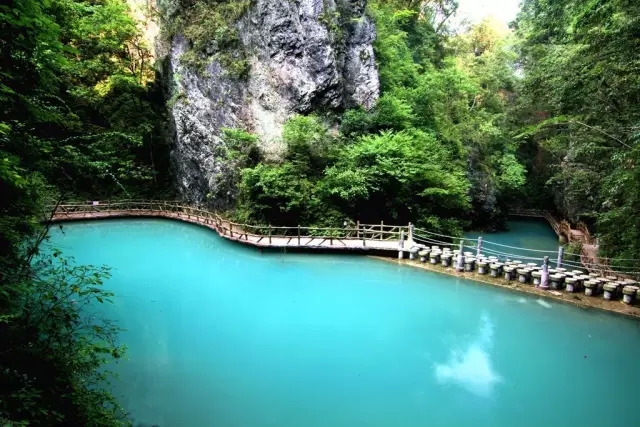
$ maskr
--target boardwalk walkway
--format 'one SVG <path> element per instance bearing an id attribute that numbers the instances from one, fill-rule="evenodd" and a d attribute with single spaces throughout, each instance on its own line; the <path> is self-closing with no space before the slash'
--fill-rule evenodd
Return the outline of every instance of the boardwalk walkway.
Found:
<path id="1" fill-rule="evenodd" d="M 288 227 L 256 226 L 231 222 L 210 211 L 183 205 L 179 202 L 155 201 L 126 201 L 122 202 L 100 202 L 69 204 L 62 204 L 55 207 L 52 217 L 53 222 L 114 218 L 121 217 L 157 217 L 173 219 L 200 225 L 216 231 L 223 238 L 260 248 L 287 248 L 292 249 L 372 252 L 389 251 L 397 254 L 403 236 L 408 236 L 408 227 L 391 226 L 382 224 L 361 224 L 349 225 L 341 228 L 333 227 Z"/>
<path id="2" fill-rule="evenodd" d="M 309 227 L 301 226 L 291 227 L 241 224 L 230 221 L 211 211 L 185 205 L 179 201 L 139 201 L 96 202 L 60 204 L 50 209 L 51 220 L 55 222 L 128 217 L 156 217 L 172 219 L 204 226 L 218 233 L 222 238 L 259 248 L 336 251 L 401 256 L 415 247 L 451 249 L 463 248 L 465 255 L 480 254 L 481 239 L 476 240 L 439 234 L 431 231 L 415 228 L 410 224 L 403 226 L 376 224 L 345 223 L 345 227 Z M 494 242 L 483 240 L 482 253 L 507 262 L 512 259 L 541 264 L 545 256 L 553 259 L 558 254 L 557 266 L 581 269 L 607 276 L 640 276 L 638 268 L 612 269 L 593 254 L 585 253 L 593 245 L 583 244 L 582 254 L 566 254 L 580 257 L 579 261 L 562 259 L 559 252 L 514 247 Z M 542 216 L 539 211 L 519 212 L 527 216 Z M 536 255 L 522 255 L 529 253 Z"/>
<path id="3" fill-rule="evenodd" d="M 595 246 L 595 240 L 591 235 L 587 227 L 583 222 L 579 222 L 576 229 L 572 228 L 568 221 L 558 219 L 548 211 L 544 210 L 528 209 L 517 209 L 509 212 L 509 215 L 514 216 L 530 217 L 545 218 L 558 236 L 563 236 L 567 238 L 568 243 L 577 242 L 587 245 Z"/>

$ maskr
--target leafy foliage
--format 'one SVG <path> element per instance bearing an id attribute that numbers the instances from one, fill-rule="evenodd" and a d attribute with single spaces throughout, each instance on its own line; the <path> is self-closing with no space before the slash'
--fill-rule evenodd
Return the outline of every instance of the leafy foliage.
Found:
<path id="1" fill-rule="evenodd" d="M 376 20 L 378 35 L 375 47 L 383 94 L 371 112 L 360 108 L 346 111 L 339 122 L 340 133 L 336 138 L 318 116 L 294 117 L 285 126 L 283 140 L 286 147 L 285 162 L 280 165 L 267 165 L 245 172 L 238 209 L 243 218 L 276 224 L 283 220 L 283 211 L 291 222 L 342 222 L 344 217 L 372 222 L 384 220 L 396 223 L 410 221 L 437 229 L 457 230 L 470 219 L 478 226 L 492 225 L 505 215 L 500 207 L 518 196 L 525 181 L 525 171 L 516 157 L 517 145 L 508 137 L 512 125 L 506 117 L 513 98 L 514 82 L 513 64 L 515 57 L 509 46 L 505 31 L 499 32 L 492 22 L 484 22 L 456 38 L 447 38 L 444 21 L 435 23 L 439 10 L 455 11 L 456 3 L 447 2 L 379 1 L 369 2 L 369 14 Z M 299 196 L 300 191 L 312 192 L 304 197 Z M 276 179 L 286 180 L 275 185 Z"/>
<path id="2" fill-rule="evenodd" d="M 474 207 L 469 218 L 478 226 L 492 226 L 500 221 L 504 214 L 502 207 L 518 196 L 524 182 L 524 169 L 517 167 L 518 161 L 515 154 L 518 147 L 509 136 L 513 125 L 507 117 L 513 102 L 515 89 L 514 64 L 516 57 L 511 48 L 507 29 L 490 20 L 486 20 L 453 37 L 442 37 L 442 25 L 434 26 L 433 16 L 443 8 L 442 4 L 376 1 L 372 5 L 379 33 L 375 51 L 380 61 L 380 74 L 384 92 L 370 120 L 364 127 L 368 132 L 389 129 L 400 130 L 414 128 L 434 133 L 456 158 L 467 162 L 467 177 L 470 181 L 469 192 Z M 510 162 L 509 175 L 502 175 L 506 162 Z M 353 112 L 345 116 L 349 127 Z"/>
<path id="3" fill-rule="evenodd" d="M 208 198 L 213 200 L 226 206 L 232 204 L 238 197 L 239 190 L 238 186 L 241 180 L 243 169 L 254 167 L 260 162 L 262 157 L 257 144 L 259 138 L 241 129 L 223 129 L 223 138 L 224 144 L 218 150 L 217 155 L 220 159 L 224 159 L 225 170 L 216 176 L 216 180 L 213 186 L 217 191 L 208 194 Z"/>
<path id="4" fill-rule="evenodd" d="M 122 357 L 124 348 L 116 344 L 118 328 L 109 321 L 92 312 L 95 304 L 108 303 L 112 294 L 100 288 L 109 274 L 109 269 L 75 265 L 72 260 L 62 258 L 58 251 L 36 264 L 32 277 L 21 284 L 20 292 L 4 307 L 0 315 L 3 350 L 0 354 L 1 379 L 0 421 L 20 424 L 59 425 L 125 425 L 125 413 L 105 388 L 111 375 L 101 367 L 108 362 Z"/>
<path id="5" fill-rule="evenodd" d="M 0 100 L 3 129 L 1 151 L 17 155 L 25 167 L 41 172 L 48 181 L 62 189 L 89 193 L 95 197 L 144 192 L 151 184 L 167 180 L 167 174 L 158 170 L 168 170 L 167 157 L 168 150 L 164 142 L 158 90 L 148 81 L 154 76 L 145 61 L 147 54 L 140 41 L 136 23 L 128 16 L 126 4 L 119 0 L 81 1 L 61 0 L 41 2 L 17 0 L 12 9 L 2 5 L 2 27 L 17 34 L 4 42 L 2 96 Z M 34 32 L 27 43 L 21 33 L 26 30 Z"/>
<path id="6" fill-rule="evenodd" d="M 314 206 L 319 208 L 315 194 L 315 183 L 299 173 L 298 168 L 293 164 L 288 162 L 281 165 L 268 165 L 262 164 L 252 169 L 246 169 L 243 174 L 240 197 L 240 217 L 250 222 L 265 223 L 289 226 L 293 224 L 311 224 L 320 212 L 314 210 Z"/>
<path id="7" fill-rule="evenodd" d="M 524 142 L 529 168 L 538 179 L 531 180 L 529 185 L 536 192 L 552 196 L 551 204 L 573 221 L 581 220 L 596 226 L 604 254 L 613 257 L 640 259 L 637 231 L 640 211 L 637 207 L 637 196 L 640 190 L 637 178 L 637 131 L 640 120 L 637 104 L 640 94 L 640 41 L 637 36 L 640 26 L 640 6 L 637 2 L 622 0 L 601 2 L 587 1 L 553 1 L 526 0 L 516 23 L 520 59 L 524 74 L 517 113 L 522 130 L 519 135 Z"/>
<path id="8" fill-rule="evenodd" d="M 408 222 L 415 218 L 433 227 L 437 225 L 439 218 L 454 218 L 469 207 L 467 195 L 468 187 L 463 171 L 452 163 L 449 153 L 441 146 L 433 136 L 417 130 L 396 133 L 386 132 L 373 136 L 364 136 L 343 151 L 338 162 L 326 171 L 325 178 L 321 183 L 324 192 L 335 201 L 342 211 L 365 222 L 373 222 L 381 218 L 388 218 L 396 223 Z"/>
<path id="9" fill-rule="evenodd" d="M 48 229 L 39 223 L 46 218 L 45 204 L 57 196 L 72 193 L 77 197 L 113 197 L 155 193 L 168 187 L 168 152 L 163 135 L 162 98 L 153 80 L 149 53 L 124 0 L 17 0 L 0 6 L 0 160 L 0 391 L 0 420 L 4 423 L 24 425 L 117 425 L 124 421 L 124 415 L 106 389 L 107 374 L 102 367 L 107 360 L 120 357 L 122 353 L 115 343 L 116 327 L 91 315 L 89 305 L 108 301 L 109 294 L 99 288 L 108 271 L 87 266 L 76 266 L 56 254 L 57 260 L 33 265 Z"/>
<path id="10" fill-rule="evenodd" d="M 327 126 L 316 116 L 295 116 L 286 123 L 283 130 L 283 140 L 286 146 L 285 159 L 291 162 L 296 167 L 299 172 L 305 175 L 317 173 L 321 173 L 330 161 L 335 158 L 336 148 L 333 139 L 330 135 Z"/>

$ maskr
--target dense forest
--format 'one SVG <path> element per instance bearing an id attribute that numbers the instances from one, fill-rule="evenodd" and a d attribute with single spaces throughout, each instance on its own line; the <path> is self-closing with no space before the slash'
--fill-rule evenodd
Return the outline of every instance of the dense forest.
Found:
<path id="1" fill-rule="evenodd" d="M 628 259 L 640 259 L 640 29 L 640 3 L 628 0 L 524 0 L 520 14 L 509 28 L 489 18 L 473 26 L 452 26 L 456 0 L 369 0 L 366 13 L 376 24 L 375 56 L 380 80 L 380 96 L 373 109 L 349 108 L 339 112 L 316 111 L 292 116 L 283 127 L 282 140 L 285 149 L 280 159 L 265 155 L 251 129 L 224 129 L 224 150 L 218 153 L 235 172 L 202 203 L 215 206 L 215 199 L 229 198 L 227 214 L 248 223 L 294 225 L 340 225 L 345 219 L 369 222 L 408 223 L 451 234 L 470 228 L 501 228 L 510 208 L 546 208 L 574 223 L 585 221 L 599 239 L 601 254 L 621 266 L 634 266 Z M 157 199 L 178 199 L 171 161 L 172 131 L 167 122 L 167 106 L 177 101 L 168 92 L 162 60 L 156 60 L 125 0 L 16 0 L 0 5 L 0 359 L 0 422 L 19 425 L 125 425 L 128 419 L 109 392 L 105 363 L 122 357 L 115 324 L 83 315 L 84 306 L 108 301 L 110 294 L 99 287 L 109 274 L 108 269 L 76 265 L 57 250 L 41 257 L 40 249 L 47 236 L 47 207 L 59 200 L 151 197 Z M 196 70 L 213 57 L 228 68 L 230 78 L 243 80 L 249 68 L 239 51 L 234 25 L 252 2 L 211 1 L 182 3 L 187 20 L 164 23 L 163 38 L 181 31 L 192 44 L 186 62 Z M 340 32 L 340 25 L 327 18 L 331 31 Z"/>

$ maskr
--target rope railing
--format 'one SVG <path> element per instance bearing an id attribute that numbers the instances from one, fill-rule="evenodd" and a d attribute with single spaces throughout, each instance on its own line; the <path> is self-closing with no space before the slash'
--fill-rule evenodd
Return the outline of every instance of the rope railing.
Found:
<path id="1" fill-rule="evenodd" d="M 549 255 L 557 255 L 557 251 L 535 249 L 512 246 L 486 240 L 483 239 L 482 253 L 487 255 L 496 256 L 500 258 L 528 261 L 532 262 L 543 263 L 545 254 L 551 257 L 550 262 L 557 265 L 557 259 Z M 625 276 L 635 276 L 640 275 L 640 272 L 633 268 L 612 268 L 605 263 L 599 262 L 593 262 L 582 254 L 564 253 L 564 257 L 562 261 L 562 265 L 578 268 L 585 268 L 591 271 L 596 271 L 606 275 Z M 462 237 L 447 235 L 415 228 L 414 240 L 419 243 L 436 244 L 455 247 L 458 242 L 463 241 L 463 248 L 473 251 L 477 251 L 477 245 L 468 245 L 467 242 L 476 242 L 476 240 Z M 519 254 L 502 250 L 501 248 L 524 252 Z M 581 261 L 573 261 L 565 257 L 578 257 Z M 542 254 L 539 256 L 531 256 L 532 252 Z M 437 236 L 437 239 L 430 236 Z M 447 241 L 441 239 L 447 239 Z"/>
<path id="2" fill-rule="evenodd" d="M 423 243 L 433 245 L 454 246 L 454 243 L 433 239 L 422 237 L 414 234 L 413 238 L 415 242 L 419 243 Z"/>

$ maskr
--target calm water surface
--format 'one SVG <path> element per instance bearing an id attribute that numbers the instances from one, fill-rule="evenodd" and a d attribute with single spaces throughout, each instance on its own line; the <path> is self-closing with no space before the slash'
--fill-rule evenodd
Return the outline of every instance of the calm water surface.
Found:
<path id="1" fill-rule="evenodd" d="M 107 287 L 117 294 L 115 305 L 104 310 L 125 329 L 120 338 L 128 347 L 128 360 L 115 366 L 121 377 L 115 391 L 138 424 L 168 426 L 640 426 L 640 412 L 637 407 L 640 379 L 640 329 L 636 321 L 599 312 L 583 310 L 445 276 L 362 257 L 348 256 L 268 254 L 223 241 L 208 230 L 185 224 L 161 220 L 120 220 L 70 224 L 53 233 L 52 244 L 82 263 L 107 264 L 115 268 Z"/>
<path id="2" fill-rule="evenodd" d="M 508 230 L 499 232 L 489 233 L 481 233 L 473 232 L 465 233 L 465 237 L 476 240 L 481 235 L 485 241 L 484 247 L 486 254 L 493 255 L 498 255 L 489 251 L 494 251 L 512 254 L 511 258 L 524 257 L 543 258 L 546 254 L 552 260 L 556 259 L 559 245 L 559 238 L 546 220 L 539 218 L 512 218 L 507 221 Z M 498 245 L 505 245 L 513 247 L 532 249 L 537 251 L 519 250 Z M 549 252 L 536 252 L 538 251 L 548 251 Z"/>

